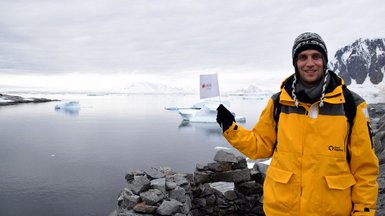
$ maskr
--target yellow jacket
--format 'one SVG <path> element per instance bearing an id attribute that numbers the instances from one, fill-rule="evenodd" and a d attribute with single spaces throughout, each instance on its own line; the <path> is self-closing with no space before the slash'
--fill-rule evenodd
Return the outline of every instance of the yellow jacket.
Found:
<path id="1" fill-rule="evenodd" d="M 332 74 L 334 86 L 325 95 L 323 107 L 319 108 L 319 101 L 313 104 L 304 103 L 300 102 L 298 108 L 288 93 L 292 79 L 288 78 L 282 86 L 280 98 L 281 110 L 277 131 L 273 115 L 274 107 L 273 99 L 270 99 L 258 122 L 251 131 L 233 123 L 231 127 L 223 133 L 225 138 L 238 150 L 251 159 L 272 157 L 271 163 L 267 171 L 264 186 L 263 208 L 267 216 L 281 216 L 285 215 L 298 216 L 323 215 L 327 216 L 336 215 L 341 216 L 356 215 L 375 215 L 375 210 L 378 191 L 377 178 L 379 169 L 378 160 L 374 152 L 370 133 L 366 102 L 356 94 L 352 92 L 357 106 L 357 110 L 351 134 L 349 139 L 349 126 L 344 111 L 343 104 L 345 100 L 342 90 L 343 80 Z M 349 163 L 345 156 L 348 148 L 351 158 Z"/>

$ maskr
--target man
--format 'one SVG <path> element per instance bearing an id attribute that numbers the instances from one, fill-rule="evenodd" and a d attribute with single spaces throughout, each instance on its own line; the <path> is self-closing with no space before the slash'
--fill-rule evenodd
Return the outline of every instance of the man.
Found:
<path id="1" fill-rule="evenodd" d="M 295 39 L 292 52 L 293 64 L 296 72 L 286 79 L 281 86 L 281 92 L 272 96 L 261 115 L 259 120 L 252 130 L 248 130 L 237 124 L 229 111 L 222 104 L 218 108 L 217 120 L 223 129 L 225 138 L 236 148 L 245 155 L 252 159 L 273 157 L 267 172 L 264 187 L 263 207 L 267 216 L 275 215 L 310 216 L 308 215 L 374 216 L 378 191 L 376 179 L 378 175 L 378 160 L 373 150 L 366 102 L 356 94 L 351 91 L 350 96 L 354 99 L 353 107 L 344 106 L 348 98 L 344 91 L 344 81 L 333 72 L 327 69 L 328 58 L 326 45 L 318 34 L 306 32 L 300 35 Z M 354 120 L 349 124 L 346 111 L 353 108 L 355 112 Z M 280 107 L 278 120 L 275 116 L 277 112 L 275 99 Z"/>

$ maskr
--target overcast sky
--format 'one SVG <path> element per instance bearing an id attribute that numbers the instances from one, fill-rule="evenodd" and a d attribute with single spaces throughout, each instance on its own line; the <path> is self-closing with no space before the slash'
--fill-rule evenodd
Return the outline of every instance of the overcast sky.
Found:
<path id="1" fill-rule="evenodd" d="M 174 86 L 196 86 L 199 74 L 219 73 L 220 87 L 227 89 L 234 89 L 253 83 L 263 86 L 275 85 L 294 71 L 291 62 L 291 47 L 296 36 L 305 31 L 311 31 L 319 33 L 325 41 L 329 50 L 329 58 L 332 58 L 336 50 L 355 41 L 359 38 L 385 38 L 385 0 L 300 1 L 250 0 L 243 1 L 215 0 L 68 0 L 0 0 L 0 87 L 19 85 L 27 87 L 87 88 L 121 88 L 133 81 L 148 81 L 165 83 Z"/>

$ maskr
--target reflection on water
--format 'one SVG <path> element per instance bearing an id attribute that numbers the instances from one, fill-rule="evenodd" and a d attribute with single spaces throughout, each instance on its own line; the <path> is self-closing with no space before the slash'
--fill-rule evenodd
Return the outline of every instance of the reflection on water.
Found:
<path id="1" fill-rule="evenodd" d="M 194 133 L 201 132 L 209 136 L 221 136 L 222 134 L 222 130 L 217 123 L 200 123 L 196 122 L 182 121 L 179 126 L 179 131 L 183 133 Z"/>
<path id="2" fill-rule="evenodd" d="M 116 196 L 125 185 L 124 174 L 129 169 L 144 169 L 153 166 L 168 166 L 176 171 L 190 173 L 194 170 L 196 163 L 210 163 L 218 148 L 236 152 L 224 138 L 221 129 L 217 123 L 197 123 L 183 122 L 178 112 L 166 110 L 163 108 L 175 104 L 191 104 L 191 101 L 196 101 L 199 96 L 113 95 L 94 97 L 82 95 L 46 95 L 41 97 L 61 99 L 67 101 L 77 100 L 81 105 L 81 110 L 54 110 L 56 103 L 26 104 L 16 106 L 0 107 L 0 215 L 10 216 L 27 215 L 42 215 L 59 216 L 108 215 L 116 204 Z M 241 123 L 247 128 L 251 128 L 265 102 L 232 98 L 231 111 L 245 115 L 249 123 Z"/>

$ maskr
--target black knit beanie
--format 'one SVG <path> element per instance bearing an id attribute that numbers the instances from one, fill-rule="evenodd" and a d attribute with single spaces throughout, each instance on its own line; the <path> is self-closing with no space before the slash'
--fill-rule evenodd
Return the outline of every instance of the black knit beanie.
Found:
<path id="1" fill-rule="evenodd" d="M 295 39 L 292 50 L 292 54 L 293 64 L 297 72 L 297 68 L 296 63 L 299 53 L 305 50 L 312 49 L 319 51 L 322 55 L 324 62 L 324 66 L 326 70 L 328 61 L 327 53 L 327 49 L 325 43 L 321 37 L 318 34 L 310 32 L 306 32 L 301 34 Z"/>

